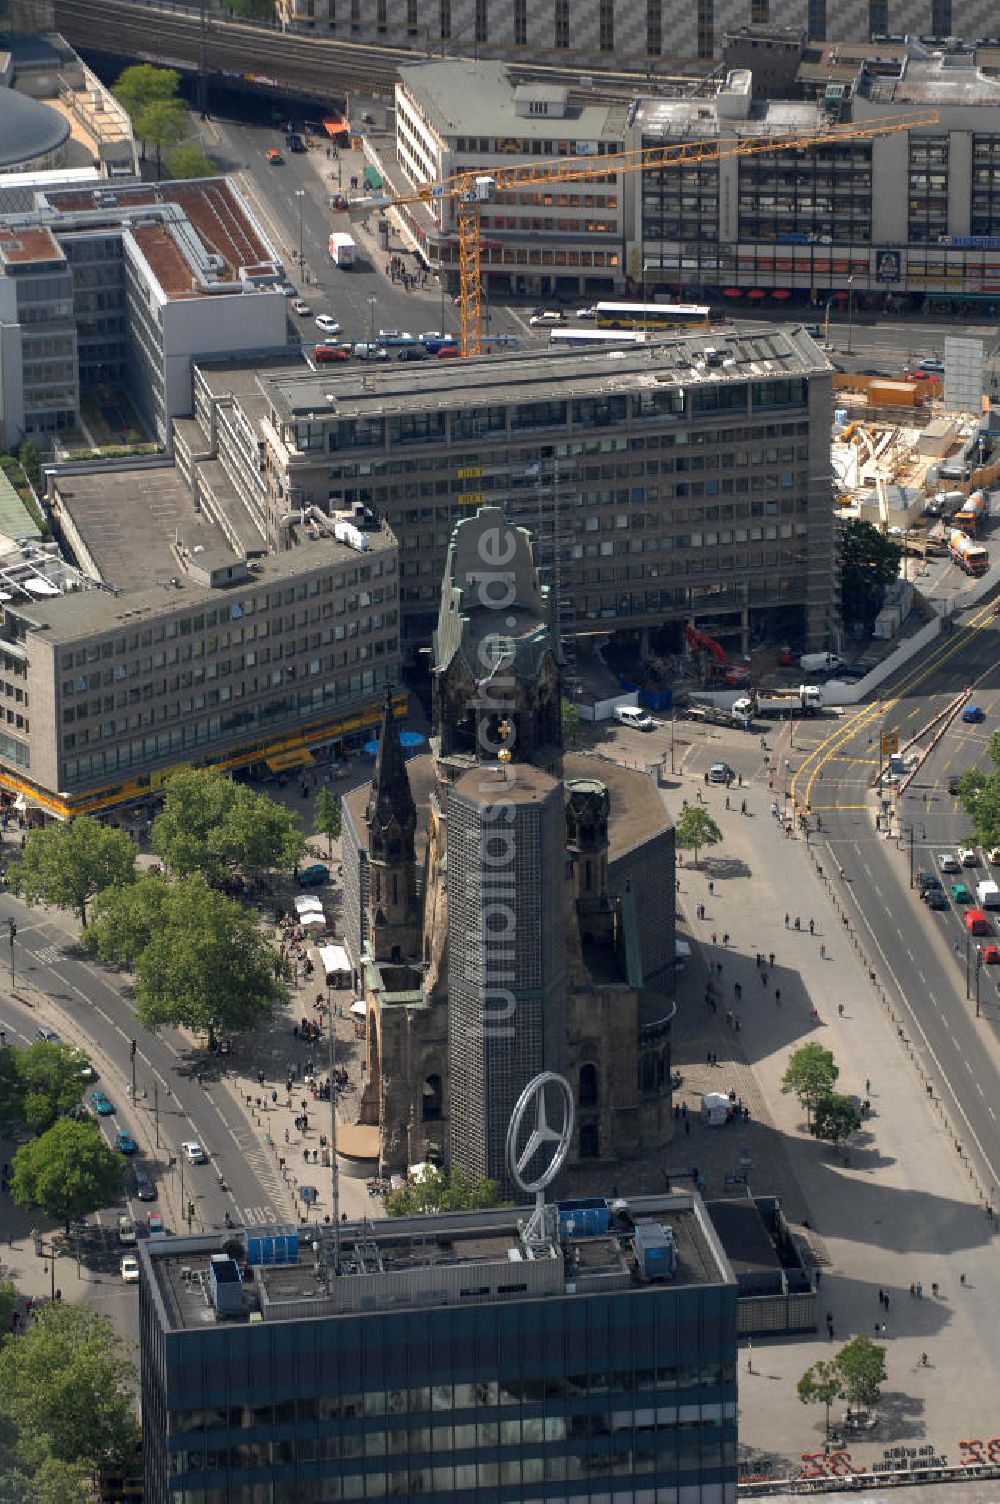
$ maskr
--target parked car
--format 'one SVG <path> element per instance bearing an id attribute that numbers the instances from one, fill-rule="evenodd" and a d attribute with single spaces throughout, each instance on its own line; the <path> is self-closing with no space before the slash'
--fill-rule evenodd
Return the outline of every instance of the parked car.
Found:
<path id="1" fill-rule="evenodd" d="M 424 360 L 429 358 L 429 353 L 424 345 L 418 342 L 414 342 L 399 349 L 396 356 L 398 361 L 409 361 Z"/>
<path id="2" fill-rule="evenodd" d="M 99 1089 L 94 1089 L 89 1094 L 88 1100 L 95 1113 L 100 1116 L 112 1115 L 115 1111 L 114 1105 L 104 1091 Z"/>
<path id="3" fill-rule="evenodd" d="M 591 321 L 596 319 L 596 305 L 590 305 L 590 306 L 582 308 L 576 310 L 576 319 L 583 320 Z"/>
<path id="4" fill-rule="evenodd" d="M 453 358 L 461 357 L 461 351 L 457 344 L 443 344 L 436 352 L 438 359 Z"/>
<path id="5" fill-rule="evenodd" d="M 320 315 L 315 317 L 315 324 L 324 334 L 332 336 L 341 333 L 342 326 L 334 319 L 330 316 L 326 315 Z"/>
<path id="6" fill-rule="evenodd" d="M 536 313 L 531 316 L 529 320 L 529 325 L 533 327 L 538 327 L 563 323 L 564 316 L 561 311 L 553 310 L 545 310 Z"/>
<path id="7" fill-rule="evenodd" d="M 317 344 L 314 348 L 313 355 L 317 363 L 329 363 L 344 362 L 349 359 L 349 351 L 342 346 L 327 344 Z"/>
<path id="8" fill-rule="evenodd" d="M 56 1044 L 61 1042 L 60 1037 L 56 1031 L 45 1025 L 41 1025 L 36 1030 L 36 1040 Z"/>
<path id="9" fill-rule="evenodd" d="M 115 1143 L 116 1148 L 122 1153 L 126 1155 L 133 1155 L 136 1151 L 136 1144 L 130 1133 L 126 1130 L 120 1127 L 116 1130 Z"/>
<path id="10" fill-rule="evenodd" d="M 308 302 L 298 296 L 292 304 L 292 308 L 294 313 L 302 317 L 311 317 L 313 312 L 312 307 Z"/>
<path id="11" fill-rule="evenodd" d="M 152 1239 L 157 1238 L 161 1238 L 165 1236 L 165 1229 L 161 1213 L 149 1213 L 147 1219 L 147 1224 L 148 1236 Z"/>
<path id="12" fill-rule="evenodd" d="M 960 863 L 954 854 L 949 852 L 939 853 L 937 859 L 937 863 L 940 871 L 945 872 L 956 872 L 960 870 Z"/>
<path id="13" fill-rule="evenodd" d="M 138 1201 L 154 1201 L 157 1196 L 156 1186 L 151 1177 L 143 1168 L 137 1167 L 135 1171 L 135 1191 Z"/>
<path id="14" fill-rule="evenodd" d="M 329 880 L 329 868 L 321 863 L 314 863 L 298 870 L 297 879 L 300 886 L 321 886 Z"/>
<path id="15" fill-rule="evenodd" d="M 135 1254 L 126 1254 L 120 1260 L 120 1271 L 122 1280 L 127 1283 L 135 1283 L 139 1281 L 140 1275 L 138 1259 Z"/>
<path id="16" fill-rule="evenodd" d="M 184 1141 L 181 1146 L 182 1152 L 189 1163 L 195 1165 L 204 1163 L 208 1160 L 204 1150 L 199 1141 Z"/>
<path id="17" fill-rule="evenodd" d="M 988 862 L 993 865 L 1000 864 L 1000 847 L 989 848 L 986 854 Z"/>
<path id="18" fill-rule="evenodd" d="M 118 1219 L 118 1239 L 120 1243 L 127 1246 L 134 1245 L 137 1240 L 135 1225 L 128 1213 L 122 1213 Z"/>

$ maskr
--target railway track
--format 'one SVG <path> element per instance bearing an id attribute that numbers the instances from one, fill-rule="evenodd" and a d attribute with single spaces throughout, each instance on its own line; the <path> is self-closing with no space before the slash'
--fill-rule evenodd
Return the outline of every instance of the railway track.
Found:
<path id="1" fill-rule="evenodd" d="M 300 35 L 207 13 L 203 32 L 201 12 L 195 7 L 161 6 L 128 0 L 55 0 L 55 25 L 71 44 L 92 51 L 134 56 L 139 60 L 171 62 L 226 75 L 260 72 L 274 79 L 283 92 L 341 97 L 351 90 L 391 95 L 400 67 L 432 54 L 407 49 Z M 642 93 L 687 91 L 697 87 L 703 73 L 650 74 L 642 71 L 606 71 L 513 62 L 510 70 L 516 81 L 550 81 L 569 87 L 591 102 L 618 103 Z"/>

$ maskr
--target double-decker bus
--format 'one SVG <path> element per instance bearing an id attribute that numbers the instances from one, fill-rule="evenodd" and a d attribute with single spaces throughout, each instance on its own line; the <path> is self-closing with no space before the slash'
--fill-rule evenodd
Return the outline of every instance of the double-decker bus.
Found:
<path id="1" fill-rule="evenodd" d="M 599 302 L 596 306 L 595 321 L 598 328 L 614 329 L 674 330 L 708 329 L 710 320 L 710 310 L 707 306 L 663 303 L 637 304 L 618 302 Z"/>

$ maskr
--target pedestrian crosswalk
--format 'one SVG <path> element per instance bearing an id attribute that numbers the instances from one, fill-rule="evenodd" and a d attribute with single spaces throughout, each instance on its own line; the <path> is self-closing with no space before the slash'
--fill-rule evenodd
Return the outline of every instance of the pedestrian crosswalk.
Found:
<path id="1" fill-rule="evenodd" d="M 64 953 L 60 946 L 49 945 L 40 947 L 28 953 L 43 965 L 51 966 L 64 959 Z"/>

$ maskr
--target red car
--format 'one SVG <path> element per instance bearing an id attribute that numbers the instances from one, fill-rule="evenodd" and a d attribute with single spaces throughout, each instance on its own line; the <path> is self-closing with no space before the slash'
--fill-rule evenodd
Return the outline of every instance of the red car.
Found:
<path id="1" fill-rule="evenodd" d="M 456 345 L 444 345 L 437 351 L 437 359 L 457 358 L 461 356 L 461 349 Z"/>
<path id="2" fill-rule="evenodd" d="M 348 350 L 342 346 L 326 344 L 317 344 L 314 349 L 314 358 L 319 363 L 326 363 L 344 361 L 348 360 L 349 356 Z"/>
<path id="3" fill-rule="evenodd" d="M 984 945 L 980 949 L 980 956 L 983 964 L 1000 964 L 1000 947 L 993 943 Z"/>

